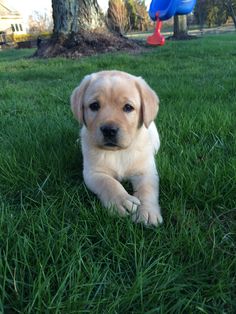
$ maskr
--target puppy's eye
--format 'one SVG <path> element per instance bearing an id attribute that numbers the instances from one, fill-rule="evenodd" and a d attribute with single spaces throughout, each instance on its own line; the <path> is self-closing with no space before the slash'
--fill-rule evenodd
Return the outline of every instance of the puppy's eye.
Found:
<path id="1" fill-rule="evenodd" d="M 91 110 L 92 111 L 98 111 L 100 108 L 100 106 L 98 102 L 95 102 L 91 104 L 90 103 L 89 107 Z"/>
<path id="2" fill-rule="evenodd" d="M 123 111 L 127 113 L 132 112 L 134 109 L 134 107 L 129 104 L 125 104 L 123 108 Z"/>

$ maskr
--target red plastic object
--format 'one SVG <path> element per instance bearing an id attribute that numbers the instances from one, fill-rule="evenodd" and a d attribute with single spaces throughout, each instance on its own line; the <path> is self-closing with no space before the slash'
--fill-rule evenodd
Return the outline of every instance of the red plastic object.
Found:
<path id="1" fill-rule="evenodd" d="M 162 21 L 159 18 L 158 13 L 156 16 L 156 26 L 153 35 L 147 37 L 147 42 L 149 45 L 160 46 L 164 45 L 165 43 L 165 37 L 160 33 L 162 25 Z"/>

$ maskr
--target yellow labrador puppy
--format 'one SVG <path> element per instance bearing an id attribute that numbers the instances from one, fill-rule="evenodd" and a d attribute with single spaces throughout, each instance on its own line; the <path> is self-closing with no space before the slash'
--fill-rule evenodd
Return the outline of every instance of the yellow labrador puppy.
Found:
<path id="1" fill-rule="evenodd" d="M 157 225 L 163 221 L 158 201 L 159 195 L 159 189 L 158 176 L 155 164 L 154 154 L 158 151 L 160 144 L 159 136 L 154 121 L 158 111 L 159 99 L 155 93 L 141 77 L 137 77 L 121 71 L 103 71 L 86 76 L 72 94 L 71 99 L 71 107 L 75 116 L 82 125 L 81 136 L 84 168 L 83 172 L 84 180 L 88 188 L 96 194 L 107 208 L 114 208 L 122 215 L 131 214 L 134 221 L 143 222 L 148 225 Z M 130 195 L 124 188 L 120 182 L 125 179 L 130 180 L 133 187 L 134 195 Z"/>

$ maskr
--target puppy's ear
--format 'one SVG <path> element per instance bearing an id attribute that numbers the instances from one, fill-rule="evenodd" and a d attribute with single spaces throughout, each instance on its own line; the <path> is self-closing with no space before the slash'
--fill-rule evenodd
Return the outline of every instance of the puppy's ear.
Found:
<path id="1" fill-rule="evenodd" d="M 91 75 L 88 75 L 84 77 L 79 86 L 73 90 L 70 100 L 71 104 L 71 109 L 73 113 L 78 120 L 81 124 L 84 122 L 83 103 L 83 101 L 84 95 L 89 84 L 91 80 Z"/>
<path id="2" fill-rule="evenodd" d="M 158 112 L 159 106 L 159 99 L 155 92 L 151 89 L 149 85 L 140 77 L 137 80 L 137 86 L 140 93 L 141 101 L 141 106 L 142 118 L 144 125 L 148 128 L 151 122 L 154 121 Z"/>

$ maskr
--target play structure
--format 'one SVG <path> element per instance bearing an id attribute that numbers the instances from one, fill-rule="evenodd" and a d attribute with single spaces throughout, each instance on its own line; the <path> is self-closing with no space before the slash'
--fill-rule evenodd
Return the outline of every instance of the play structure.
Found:
<path id="1" fill-rule="evenodd" d="M 156 21 L 156 26 L 154 32 L 155 33 L 147 38 L 147 43 L 151 45 L 164 45 L 165 41 L 164 37 L 161 33 L 162 21 L 167 20 L 173 16 L 178 15 L 185 15 L 190 13 L 193 9 L 195 5 L 196 1 L 197 0 L 152 0 L 151 5 L 150 3 L 149 14 L 150 18 L 154 21 Z"/>

